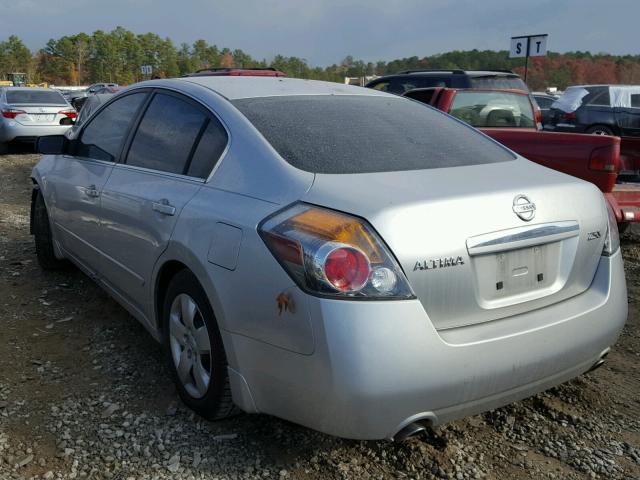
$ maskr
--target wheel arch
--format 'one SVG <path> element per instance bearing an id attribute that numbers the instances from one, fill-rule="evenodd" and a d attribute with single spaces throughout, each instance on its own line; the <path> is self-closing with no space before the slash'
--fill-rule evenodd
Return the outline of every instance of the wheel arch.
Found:
<path id="1" fill-rule="evenodd" d="M 162 321 L 162 311 L 164 299 L 171 279 L 179 272 L 183 270 L 187 270 L 193 272 L 186 264 L 178 260 L 166 260 L 160 267 L 157 273 L 154 286 L 154 294 L 153 298 L 154 306 L 154 314 L 155 326 L 163 339 L 166 331 Z"/>
<path id="2" fill-rule="evenodd" d="M 587 131 L 597 127 L 606 127 L 606 128 L 611 130 L 615 136 L 620 136 L 620 130 L 617 124 L 613 123 L 600 122 L 596 122 L 596 123 L 589 124 L 585 129 L 585 131 Z"/>
<path id="3" fill-rule="evenodd" d="M 157 262 L 152 284 L 153 288 L 152 296 L 153 306 L 152 317 L 155 323 L 156 330 L 162 337 L 164 334 L 164 327 L 162 324 L 162 311 L 164 299 L 168 286 L 172 278 L 179 272 L 183 270 L 187 270 L 193 274 L 206 294 L 217 321 L 219 328 L 224 329 L 224 322 L 222 308 L 218 300 L 217 293 L 205 265 L 202 264 L 192 252 L 188 252 L 183 245 L 178 246 L 171 243 L 169 247 L 165 252 L 163 256 Z"/>

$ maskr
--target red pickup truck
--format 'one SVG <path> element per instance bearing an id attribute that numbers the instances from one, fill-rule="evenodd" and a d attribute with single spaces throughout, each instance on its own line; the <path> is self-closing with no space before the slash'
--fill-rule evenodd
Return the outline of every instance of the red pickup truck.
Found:
<path id="1" fill-rule="evenodd" d="M 618 179 L 618 174 L 621 169 L 620 138 L 611 136 L 591 136 L 569 133 L 543 132 L 540 122 L 540 111 L 530 97 L 529 92 L 518 90 L 486 90 L 437 87 L 407 91 L 404 96 L 420 101 L 446 112 L 470 124 L 509 148 L 532 161 L 591 182 L 601 189 L 614 212 L 619 224 L 620 232 L 624 231 L 630 222 L 640 221 L 640 185 L 636 183 L 621 183 L 622 176 Z M 629 149 L 623 159 L 626 165 L 635 166 L 640 153 Z M 637 146 L 640 151 L 640 142 Z"/>

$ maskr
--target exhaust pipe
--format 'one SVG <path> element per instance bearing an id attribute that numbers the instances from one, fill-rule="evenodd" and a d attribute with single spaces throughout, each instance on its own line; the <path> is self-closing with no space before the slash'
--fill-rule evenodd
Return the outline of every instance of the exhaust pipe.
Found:
<path id="1" fill-rule="evenodd" d="M 609 352 L 606 352 L 606 353 L 602 355 L 600 359 L 593 364 L 585 373 L 589 373 L 601 367 L 605 363 L 605 359 L 607 356 Z"/>
<path id="2" fill-rule="evenodd" d="M 407 425 L 400 430 L 392 439 L 397 442 L 401 442 L 422 432 L 426 430 L 425 426 L 416 422 L 412 422 Z"/>

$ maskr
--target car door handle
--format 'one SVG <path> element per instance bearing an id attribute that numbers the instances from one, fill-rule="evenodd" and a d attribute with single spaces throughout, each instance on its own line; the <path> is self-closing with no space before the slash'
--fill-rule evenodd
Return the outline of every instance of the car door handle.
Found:
<path id="1" fill-rule="evenodd" d="M 97 189 L 95 185 L 92 185 L 84 188 L 84 191 L 87 196 L 90 197 L 94 198 L 99 197 L 100 194 Z"/>
<path id="2" fill-rule="evenodd" d="M 152 209 L 162 214 L 172 216 L 174 215 L 176 210 L 174 206 L 170 205 L 170 203 L 165 199 L 152 203 Z"/>

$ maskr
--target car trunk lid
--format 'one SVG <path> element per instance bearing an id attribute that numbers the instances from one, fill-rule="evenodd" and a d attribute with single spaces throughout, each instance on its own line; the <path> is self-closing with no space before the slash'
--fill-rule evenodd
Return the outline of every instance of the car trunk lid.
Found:
<path id="1" fill-rule="evenodd" d="M 602 195 L 593 185 L 547 169 L 522 159 L 487 165 L 412 171 L 342 175 L 318 175 L 305 201 L 345 211 L 366 218 L 389 246 L 401 265 L 414 292 L 437 329 L 447 329 L 501 319 L 555 303 L 583 292 L 591 283 L 602 251 L 607 225 Z"/>
<path id="2" fill-rule="evenodd" d="M 66 116 L 58 113 L 62 111 L 72 111 L 73 109 L 67 105 L 43 105 L 21 104 L 13 104 L 9 107 L 20 112 L 16 115 L 14 120 L 18 123 L 24 126 L 36 126 L 48 125 L 46 126 L 60 125 L 60 120 Z"/>

